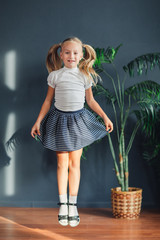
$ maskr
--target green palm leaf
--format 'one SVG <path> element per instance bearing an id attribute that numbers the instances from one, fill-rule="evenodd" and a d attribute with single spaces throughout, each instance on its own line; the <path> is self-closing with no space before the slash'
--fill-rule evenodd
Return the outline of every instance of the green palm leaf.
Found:
<path id="1" fill-rule="evenodd" d="M 101 70 L 103 62 L 104 63 L 109 63 L 109 64 L 113 62 L 117 53 L 119 49 L 122 45 L 121 43 L 119 46 L 114 49 L 113 47 L 108 47 L 107 49 L 103 48 L 95 48 L 96 54 L 96 59 L 94 64 L 94 68 L 95 68 L 97 72 L 102 71 L 104 70 Z"/>
<path id="2" fill-rule="evenodd" d="M 142 107 L 144 108 L 139 108 L 139 110 L 136 110 L 132 112 L 136 115 L 136 116 L 141 125 L 141 130 L 146 133 L 144 134 L 147 136 L 152 136 L 152 138 L 155 134 L 154 128 L 156 121 L 156 112 L 152 110 L 154 109 L 152 108 L 148 108 Z"/>
<path id="3" fill-rule="evenodd" d="M 128 72 L 131 77 L 135 77 L 134 76 L 135 69 L 137 71 L 138 75 L 142 75 L 144 71 L 147 75 L 148 70 L 154 70 L 152 69 L 156 66 L 160 67 L 160 53 L 150 53 L 148 54 L 142 55 L 136 58 L 132 61 L 130 62 L 125 66 L 123 68 L 125 72 Z"/>
<path id="4" fill-rule="evenodd" d="M 115 102 L 116 101 L 116 97 L 107 89 L 102 86 L 104 85 L 99 84 L 98 83 L 94 89 L 93 87 L 93 92 L 94 96 L 104 96 L 107 101 L 107 103 Z"/>
<path id="5" fill-rule="evenodd" d="M 160 107 L 160 85 L 157 83 L 153 81 L 148 80 L 140 83 L 135 84 L 127 89 L 126 88 L 125 94 L 132 96 L 132 97 L 136 102 L 138 106 L 138 110 L 133 111 L 141 125 L 143 131 L 145 132 L 146 136 L 150 136 L 154 137 L 155 133 L 155 125 L 158 117 L 157 113 L 159 112 L 157 111 Z"/>
<path id="6" fill-rule="evenodd" d="M 134 100 L 136 101 L 143 102 L 145 100 L 148 105 L 150 103 L 159 105 L 160 101 L 160 84 L 159 84 L 155 82 L 150 80 L 147 80 L 139 83 L 137 83 L 130 87 L 125 90 L 125 94 L 127 95 L 131 95 Z"/>

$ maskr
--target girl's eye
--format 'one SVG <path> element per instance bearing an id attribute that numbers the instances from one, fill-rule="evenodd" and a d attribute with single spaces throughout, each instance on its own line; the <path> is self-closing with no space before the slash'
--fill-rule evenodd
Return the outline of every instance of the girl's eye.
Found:
<path id="1" fill-rule="evenodd" d="M 79 53 L 76 52 L 73 54 L 77 55 Z"/>
<path id="2" fill-rule="evenodd" d="M 65 52 L 65 54 L 69 54 L 69 52 Z"/>

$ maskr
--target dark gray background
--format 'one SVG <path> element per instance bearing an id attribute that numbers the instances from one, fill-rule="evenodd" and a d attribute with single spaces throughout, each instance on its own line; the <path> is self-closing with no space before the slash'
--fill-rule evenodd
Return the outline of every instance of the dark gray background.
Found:
<path id="1" fill-rule="evenodd" d="M 116 59 L 116 64 L 122 78 L 123 75 L 122 66 L 126 64 L 137 56 L 146 53 L 160 51 L 160 16 L 159 11 L 160 5 L 160 1 L 156 0 L 101 0 L 97 1 L 83 0 L 79 1 L 71 0 L 66 1 L 46 0 L 23 1 L 17 0 L 13 1 L 9 0 L 1 2 L 0 13 L 0 102 L 1 115 L 0 122 L 0 160 L 1 164 L 0 173 L 0 206 L 49 207 L 55 207 L 58 200 L 58 196 L 56 174 L 56 158 L 55 153 L 45 149 L 38 143 L 30 137 L 30 130 L 38 114 L 46 93 L 47 88 L 46 79 L 48 74 L 45 65 L 45 60 L 47 52 L 50 46 L 61 41 L 70 36 L 77 36 L 85 43 L 89 44 L 95 47 L 106 47 L 111 46 L 115 47 L 122 43 L 123 45 Z M 108 144 L 108 140 L 106 136 L 101 142 L 93 144 L 86 154 L 87 160 L 82 160 L 81 165 L 81 181 L 78 200 L 80 206 L 91 207 L 110 207 L 110 188 L 118 186 L 114 171 L 113 162 Z M 130 186 L 143 187 L 143 202 L 144 206 L 156 206 L 159 201 L 159 197 L 157 193 L 158 186 L 153 169 L 146 164 L 142 157 L 142 145 L 143 139 L 139 132 L 129 156 L 130 178 Z M 11 167 L 12 161 L 11 157 L 9 166 L 4 166 L 13 152 L 4 150 L 6 128 L 8 116 L 12 111 L 16 117 L 16 122 L 15 131 L 21 129 L 21 134 L 22 138 L 14 151 L 16 155 L 15 162 L 15 189 L 13 195 L 7 195 L 5 188 L 5 179 L 6 169 Z M 12 50 L 16 51 L 16 88 L 14 91 L 9 89 L 5 84 L 5 75 L 4 71 L 5 67 L 5 55 Z M 114 118 L 112 108 L 105 104 L 104 100 L 98 99 L 99 102 L 114 123 Z M 157 70 L 148 74 L 147 79 L 159 81 L 159 71 Z M 138 76 L 133 79 L 127 79 L 127 87 L 140 80 Z M 109 89 L 113 89 L 110 80 L 104 78 L 104 83 Z M 127 128 L 130 129 L 133 125 L 135 120 L 130 118 Z M 10 132 L 10 138 L 14 132 Z M 145 76 L 140 79 L 146 79 Z"/>

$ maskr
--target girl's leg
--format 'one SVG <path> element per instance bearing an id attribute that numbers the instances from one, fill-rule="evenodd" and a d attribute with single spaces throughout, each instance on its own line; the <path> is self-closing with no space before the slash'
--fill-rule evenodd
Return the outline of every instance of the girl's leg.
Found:
<path id="1" fill-rule="evenodd" d="M 57 156 L 57 175 L 58 187 L 59 195 L 62 195 L 67 194 L 68 177 L 69 158 L 69 153 L 67 152 L 56 152 Z"/>
<path id="2" fill-rule="evenodd" d="M 68 176 L 68 163 L 69 165 L 68 156 L 68 152 L 57 152 L 57 178 L 58 184 L 59 198 L 60 206 L 58 218 L 60 224 L 64 226 L 67 226 L 68 224 L 68 205 L 67 194 Z"/>
<path id="3" fill-rule="evenodd" d="M 69 195 L 72 196 L 77 196 L 78 194 L 80 179 L 80 161 L 82 153 L 82 149 L 78 150 L 72 152 L 69 152 Z"/>
<path id="4" fill-rule="evenodd" d="M 80 149 L 80 150 L 69 152 L 69 222 L 70 226 L 74 227 L 78 225 L 80 221 L 78 214 L 77 205 L 76 207 L 77 201 L 77 197 L 79 188 L 80 178 L 80 161 L 82 153 L 82 149 Z"/>

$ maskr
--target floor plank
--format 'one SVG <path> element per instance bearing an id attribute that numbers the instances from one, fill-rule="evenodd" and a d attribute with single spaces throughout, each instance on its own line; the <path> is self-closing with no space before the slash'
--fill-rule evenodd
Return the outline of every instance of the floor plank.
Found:
<path id="1" fill-rule="evenodd" d="M 58 224 L 57 218 L 58 210 L 57 208 L 12 208 L 0 207 L 0 240 L 42 240 L 40 239 L 47 240 L 51 239 L 56 240 L 89 240 L 93 239 L 100 240 L 104 239 L 107 240 L 139 240 L 143 239 L 148 240 L 160 240 L 160 210 L 154 209 L 148 209 L 142 210 L 140 218 L 136 220 L 132 220 L 114 219 L 112 216 L 111 209 L 98 209 L 100 208 L 92 209 L 80 208 L 79 211 L 81 221 L 79 226 L 75 228 L 71 228 L 70 226 L 64 227 Z"/>

